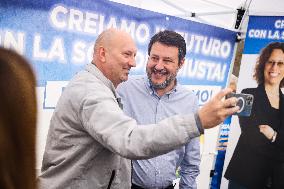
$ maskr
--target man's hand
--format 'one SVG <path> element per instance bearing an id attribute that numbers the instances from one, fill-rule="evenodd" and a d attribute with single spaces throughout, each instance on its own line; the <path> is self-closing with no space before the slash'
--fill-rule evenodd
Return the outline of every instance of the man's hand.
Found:
<path id="1" fill-rule="evenodd" d="M 201 123 L 204 129 L 206 129 L 214 127 L 224 121 L 224 120 L 227 116 L 231 115 L 239 110 L 239 106 L 236 106 L 237 100 L 238 99 L 234 97 L 222 100 L 226 95 L 232 92 L 232 89 L 228 88 L 222 90 L 218 93 L 208 102 L 201 108 L 200 108 L 198 112 Z"/>

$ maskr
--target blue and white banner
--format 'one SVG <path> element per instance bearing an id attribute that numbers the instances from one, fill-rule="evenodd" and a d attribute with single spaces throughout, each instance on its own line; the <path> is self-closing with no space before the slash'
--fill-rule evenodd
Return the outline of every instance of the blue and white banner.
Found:
<path id="1" fill-rule="evenodd" d="M 94 1 L 90 0 L 75 1 L 63 0 L 35 1 L 29 0 L 2 0 L 0 3 L 0 45 L 9 48 L 15 49 L 19 52 L 27 57 L 33 65 L 37 75 L 38 82 L 38 86 L 44 86 L 49 85 L 49 81 L 67 81 L 79 70 L 81 70 L 83 66 L 91 61 L 94 43 L 98 35 L 104 30 L 111 27 L 124 29 L 128 31 L 135 40 L 139 50 L 136 58 L 137 66 L 132 70 L 131 74 L 143 74 L 145 70 L 145 66 L 147 58 L 147 46 L 150 39 L 157 31 L 164 29 L 175 30 L 183 35 L 187 44 L 187 50 L 186 63 L 179 74 L 179 79 L 182 84 L 191 85 L 217 86 L 221 88 L 225 87 L 234 52 L 235 36 L 235 32 L 220 28 L 149 11 L 120 4 L 104 0 L 98 0 Z"/>
<path id="2" fill-rule="evenodd" d="M 260 51 L 270 43 L 275 42 L 284 42 L 284 16 L 250 16 L 248 26 L 245 42 L 240 70 L 237 88 L 238 91 L 240 91 L 244 88 L 256 87 L 257 83 L 253 77 L 254 68 L 258 58 Z"/>
<path id="3" fill-rule="evenodd" d="M 244 48 L 242 58 L 240 70 L 237 87 L 237 92 L 239 92 L 245 88 L 252 88 L 257 87 L 257 83 L 253 77 L 254 70 L 260 51 L 271 42 L 284 42 L 284 15 L 282 16 L 250 16 L 249 19 Z M 234 151 L 237 142 L 241 131 L 240 130 L 238 118 L 234 116 L 233 117 L 230 129 L 229 141 L 224 165 L 224 170 L 226 170 L 228 164 Z M 223 189 L 227 189 L 227 180 L 223 178 L 221 188 Z"/>
<path id="4" fill-rule="evenodd" d="M 225 158 L 228 141 L 229 135 L 230 127 L 232 116 L 230 116 L 224 120 L 223 124 L 220 125 L 219 136 L 217 144 L 217 154 L 215 159 L 215 163 L 210 175 L 211 178 L 210 189 L 220 189 L 221 182 L 222 178 L 224 162 Z"/>
<path id="5" fill-rule="evenodd" d="M 284 40 L 284 17 L 282 16 L 250 16 L 249 21 L 246 37 L 245 45 L 244 49 L 243 54 L 259 54 L 260 50 L 264 47 L 269 43 L 275 41 L 283 42 Z"/>

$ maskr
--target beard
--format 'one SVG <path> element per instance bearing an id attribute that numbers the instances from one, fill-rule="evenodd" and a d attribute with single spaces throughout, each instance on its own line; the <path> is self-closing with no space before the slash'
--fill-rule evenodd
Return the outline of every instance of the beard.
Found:
<path id="1" fill-rule="evenodd" d="M 155 89 L 164 89 L 170 85 L 172 81 L 174 81 L 176 78 L 177 73 L 169 73 L 166 69 L 158 70 L 156 68 L 146 69 L 147 75 L 150 83 L 150 87 L 151 86 Z M 169 75 L 167 76 L 165 81 L 161 83 L 153 83 L 152 78 L 151 80 L 151 75 L 154 73 L 159 73 L 163 75 Z"/>

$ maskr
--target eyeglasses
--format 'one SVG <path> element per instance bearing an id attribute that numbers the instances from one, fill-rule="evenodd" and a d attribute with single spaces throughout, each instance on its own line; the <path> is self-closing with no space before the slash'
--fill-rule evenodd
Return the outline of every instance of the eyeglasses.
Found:
<path id="1" fill-rule="evenodd" d="M 278 61 L 269 60 L 268 59 L 267 64 L 273 65 L 271 66 L 277 65 L 279 67 L 283 67 L 284 63 L 284 62 L 280 61 L 276 62 Z"/>

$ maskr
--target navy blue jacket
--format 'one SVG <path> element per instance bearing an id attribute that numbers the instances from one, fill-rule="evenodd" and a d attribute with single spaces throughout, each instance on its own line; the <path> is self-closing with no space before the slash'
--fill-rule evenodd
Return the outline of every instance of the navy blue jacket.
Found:
<path id="1" fill-rule="evenodd" d="M 254 103 L 252 108 L 251 117 L 239 117 L 239 121 L 241 129 L 241 134 L 236 147 L 233 155 L 226 171 L 225 176 L 228 180 L 233 180 L 251 189 L 261 189 L 265 183 L 268 176 L 272 174 L 273 167 L 276 162 L 279 158 L 279 148 L 274 144 L 269 141 L 259 130 L 258 126 L 266 124 L 271 126 L 275 130 L 279 131 L 283 122 L 284 117 L 283 108 L 283 95 L 281 92 L 280 101 L 280 115 L 279 119 L 275 119 L 271 113 L 274 110 L 271 106 L 263 85 L 260 85 L 256 88 L 249 88 L 242 90 L 242 93 L 245 93 L 254 95 Z M 280 142 L 280 136 L 279 139 Z"/>

